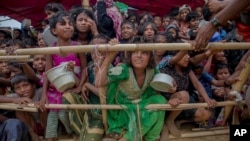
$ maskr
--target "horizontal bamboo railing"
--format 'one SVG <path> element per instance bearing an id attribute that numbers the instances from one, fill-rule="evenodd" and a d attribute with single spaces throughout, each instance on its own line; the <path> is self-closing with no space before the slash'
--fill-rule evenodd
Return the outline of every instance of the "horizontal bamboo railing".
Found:
<path id="1" fill-rule="evenodd" d="M 113 46 L 101 44 L 99 45 L 89 45 L 69 46 L 54 47 L 40 48 L 35 48 L 19 49 L 15 50 L 14 54 L 17 55 L 27 55 L 46 54 L 63 54 L 71 52 L 74 53 L 87 52 L 91 52 L 96 49 L 99 51 L 126 51 L 147 50 L 158 50 L 156 49 L 163 50 L 193 50 L 192 45 L 189 43 L 145 43 L 143 44 L 118 44 Z M 227 49 L 233 50 L 238 49 L 250 49 L 250 43 L 210 43 L 203 49 L 218 49 L 222 50 Z M 8 53 L 4 50 L 0 50 L 0 55 L 8 55 Z"/>
<path id="2" fill-rule="evenodd" d="M 49 109 L 92 109 L 108 109 L 117 110 L 126 109 L 128 108 L 124 105 L 109 105 L 87 104 L 46 104 L 45 107 Z M 145 107 L 145 109 L 152 110 L 166 110 L 168 111 L 186 109 L 190 109 L 202 107 L 209 107 L 207 103 L 191 103 L 187 104 L 181 104 L 174 108 L 172 107 L 168 104 L 150 104 Z M 10 103 L 0 103 L 0 109 L 20 110 L 24 111 L 33 112 L 37 112 L 37 109 L 34 104 L 21 105 Z M 245 104 L 245 101 L 238 102 L 232 101 L 225 101 L 221 102 L 217 102 L 216 108 L 217 107 L 226 106 L 230 105 Z"/>

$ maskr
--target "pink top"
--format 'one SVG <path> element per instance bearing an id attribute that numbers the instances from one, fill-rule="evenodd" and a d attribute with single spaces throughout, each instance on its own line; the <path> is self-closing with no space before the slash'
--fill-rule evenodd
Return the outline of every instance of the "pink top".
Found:
<path id="1" fill-rule="evenodd" d="M 73 53 L 70 53 L 66 56 L 62 56 L 55 54 L 52 55 L 53 62 L 53 66 L 55 67 L 59 65 L 64 62 L 74 61 L 75 63 L 74 71 L 77 76 L 79 77 L 81 73 L 81 71 L 80 67 L 81 67 L 80 63 L 80 59 Z M 62 94 L 64 93 L 57 91 L 58 90 L 54 87 L 51 87 L 51 85 L 49 85 L 49 88 L 47 92 L 48 100 L 49 104 L 61 104 L 62 102 Z M 71 45 L 77 45 L 76 42 L 72 42 Z M 54 43 L 53 46 L 56 46 L 56 43 Z"/>

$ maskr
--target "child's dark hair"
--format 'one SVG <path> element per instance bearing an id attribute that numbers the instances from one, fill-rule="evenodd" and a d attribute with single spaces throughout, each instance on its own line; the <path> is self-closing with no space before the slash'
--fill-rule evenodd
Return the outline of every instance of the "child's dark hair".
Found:
<path id="1" fill-rule="evenodd" d="M 11 78 L 11 86 L 14 90 L 15 85 L 16 85 L 22 82 L 27 82 L 31 84 L 34 84 L 34 82 L 30 79 L 23 73 L 19 73 L 21 74 L 17 74 Z"/>
<path id="2" fill-rule="evenodd" d="M 205 21 L 209 21 L 213 13 L 210 11 L 208 7 L 203 7 L 202 12 L 203 16 Z"/>
<path id="3" fill-rule="evenodd" d="M 138 23 L 139 17 L 137 13 L 132 11 L 129 11 L 128 14 L 128 18 L 126 19 L 131 19 L 129 18 L 135 16 L 136 18 L 136 20 L 134 22 Z"/>
<path id="4" fill-rule="evenodd" d="M 136 28 L 134 23 L 128 20 L 124 20 L 121 24 L 121 27 L 126 24 L 130 25 L 134 31 Z"/>
<path id="5" fill-rule="evenodd" d="M 197 35 L 196 29 L 191 29 L 189 32 L 190 40 L 195 40 L 195 39 Z"/>
<path id="6" fill-rule="evenodd" d="M 48 3 L 45 7 L 44 10 L 47 11 L 51 11 L 55 13 L 59 12 L 60 11 L 65 11 L 65 9 L 61 3 L 51 2 L 52 3 Z"/>
<path id="7" fill-rule="evenodd" d="M 157 37 L 160 36 L 164 37 L 166 39 L 166 43 L 168 41 L 167 36 L 165 32 L 159 32 L 155 35 L 154 39 L 155 38 L 154 40 L 156 41 Z"/>
<path id="8" fill-rule="evenodd" d="M 147 21 L 143 21 L 146 22 L 154 22 L 153 17 L 150 13 L 146 12 L 142 13 L 139 15 L 139 23 L 141 19 L 145 16 L 147 16 Z"/>
<path id="9" fill-rule="evenodd" d="M 203 70 L 204 68 L 205 67 L 201 64 L 197 64 L 199 65 L 192 65 L 192 70 L 196 70 L 199 69 Z"/>
<path id="10" fill-rule="evenodd" d="M 12 66 L 16 68 L 18 68 L 22 70 L 24 69 L 22 67 L 19 63 L 15 62 L 8 62 L 7 66 L 8 64 L 8 66 Z"/>
<path id="11" fill-rule="evenodd" d="M 64 19 L 63 18 L 63 17 L 67 17 L 73 24 L 73 20 L 68 12 L 64 11 L 59 11 L 61 12 L 57 12 L 50 20 L 49 18 L 49 24 L 51 28 L 49 29 L 54 29 L 55 28 L 57 23 L 65 23 Z"/>
<path id="12" fill-rule="evenodd" d="M 37 41 L 33 38 L 27 38 L 29 37 L 23 39 L 23 41 L 25 46 L 31 46 L 32 47 L 37 46 Z"/>
<path id="13" fill-rule="evenodd" d="M 6 47 L 18 45 L 22 48 L 25 48 L 25 46 L 24 42 L 18 39 L 12 39 L 8 41 L 7 40 Z"/>
<path id="14" fill-rule="evenodd" d="M 172 18 L 176 17 L 179 13 L 179 7 L 173 7 L 172 9 L 171 7 L 169 14 Z"/>
<path id="15" fill-rule="evenodd" d="M 146 43 L 146 41 L 144 37 L 142 36 L 134 36 L 130 41 L 130 43 L 137 44 L 139 44 Z M 152 51 L 148 51 L 150 52 L 150 60 L 149 60 L 147 68 L 150 68 L 151 69 L 155 67 L 155 63 L 153 53 Z M 127 55 L 125 59 L 126 64 L 127 64 L 132 67 L 131 60 L 131 56 L 133 52 L 134 51 L 129 51 L 128 50 Z"/>
<path id="16" fill-rule="evenodd" d="M 189 22 L 194 19 L 198 19 L 199 17 L 198 13 L 196 12 L 189 12 L 186 17 L 185 20 L 187 22 Z"/>
<path id="17" fill-rule="evenodd" d="M 229 64 L 221 63 L 216 63 L 215 67 L 214 68 L 214 75 L 215 75 L 219 72 L 217 71 L 225 68 L 227 68 L 228 69 L 230 73 L 231 73 L 230 69 L 228 65 Z"/>
<path id="18" fill-rule="evenodd" d="M 106 44 L 107 43 L 111 40 L 110 39 L 106 34 L 101 34 L 103 33 L 99 34 L 93 37 L 91 42 L 95 39 L 102 39 L 106 40 Z"/>

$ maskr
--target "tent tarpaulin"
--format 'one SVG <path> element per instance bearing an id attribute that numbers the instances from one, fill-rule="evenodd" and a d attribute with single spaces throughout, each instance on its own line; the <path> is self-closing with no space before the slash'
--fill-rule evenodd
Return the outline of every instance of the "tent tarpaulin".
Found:
<path id="1" fill-rule="evenodd" d="M 21 22 L 24 18 L 28 18 L 31 19 L 33 27 L 34 26 L 39 26 L 40 22 L 45 18 L 44 8 L 46 4 L 53 1 L 54 2 L 59 2 L 68 10 L 71 6 L 76 5 L 81 5 L 81 0 L 1 0 L 0 3 L 0 16 L 8 16 Z M 160 15 L 164 15 L 173 7 L 180 6 L 184 4 L 188 4 L 193 8 L 197 6 L 201 6 L 203 4 L 203 0 L 118 0 L 134 8 L 138 9 L 142 11 L 149 11 L 156 14 Z M 95 4 L 96 0 L 90 0 L 90 4 L 93 5 Z"/>

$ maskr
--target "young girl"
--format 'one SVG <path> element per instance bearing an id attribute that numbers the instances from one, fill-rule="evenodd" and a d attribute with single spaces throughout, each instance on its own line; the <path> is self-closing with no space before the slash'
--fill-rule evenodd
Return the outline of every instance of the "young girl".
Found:
<path id="1" fill-rule="evenodd" d="M 138 33 L 139 36 L 143 36 L 144 37 L 146 42 L 151 43 L 155 42 L 154 41 L 154 37 L 157 33 L 157 28 L 153 22 L 147 22 L 145 23 L 144 23 L 139 26 Z"/>
<path id="2" fill-rule="evenodd" d="M 71 40 L 74 30 L 73 26 L 73 22 L 68 13 L 66 12 L 59 12 L 51 18 L 50 23 L 51 31 L 57 38 L 57 42 L 53 43 L 53 46 L 62 46 L 77 45 L 78 43 Z M 68 66 L 71 67 L 75 65 L 74 69 L 73 69 L 76 75 L 82 79 L 86 79 L 85 73 L 81 73 L 81 68 L 83 71 L 86 67 L 86 58 L 84 54 L 82 53 L 77 54 L 73 53 L 69 53 L 67 54 L 63 54 L 59 55 L 55 54 L 46 56 L 46 68 L 45 70 L 47 71 L 52 68 L 59 65 L 64 62 L 68 62 Z M 65 110 L 57 110 L 51 109 L 49 112 L 47 123 L 46 131 L 46 135 L 45 136 L 48 140 L 49 141 L 53 141 L 57 137 L 57 133 L 58 119 L 62 122 L 66 129 L 67 133 L 72 133 L 72 131 L 70 127 L 69 126 L 69 120 Z M 45 75 L 43 85 L 43 92 L 41 102 L 43 106 L 46 102 L 47 99 L 50 104 L 58 104 L 62 103 L 62 93 L 57 90 L 57 89 L 53 87 L 49 87 L 49 82 Z M 80 86 L 75 86 L 78 87 L 82 87 Z M 44 110 L 43 107 L 42 110 Z"/>
<path id="3" fill-rule="evenodd" d="M 161 104 L 166 103 L 166 100 L 154 90 L 149 85 L 152 80 L 154 75 L 157 71 L 153 67 L 154 63 L 153 59 L 153 55 L 151 51 L 136 51 L 128 53 L 127 63 L 118 66 L 108 70 L 110 64 L 113 60 L 117 52 L 109 52 L 105 58 L 98 71 L 96 77 L 95 83 L 97 87 L 102 87 L 107 85 L 108 89 L 107 96 L 107 104 L 116 104 L 127 105 L 129 109 L 123 110 L 108 110 L 108 136 L 117 140 L 125 140 L 130 141 L 141 140 L 154 141 L 158 138 L 161 131 L 164 119 L 164 111 L 137 109 L 140 107 L 144 107 L 149 104 Z M 145 43 L 145 39 L 138 37 L 133 40 L 133 43 Z M 111 40 L 112 44 L 118 43 L 116 40 Z"/>
<path id="4" fill-rule="evenodd" d="M 164 61 L 165 61 L 165 67 L 160 69 L 160 72 L 168 74 L 172 76 L 173 77 L 175 81 L 174 86 L 171 90 L 171 91 L 167 93 L 163 93 L 167 100 L 169 100 L 169 104 L 173 107 L 175 107 L 179 105 L 180 104 L 187 103 L 191 102 L 188 90 L 189 88 L 189 83 L 192 83 L 194 87 L 203 98 L 209 105 L 210 106 L 214 106 L 216 105 L 216 101 L 210 99 L 204 88 L 195 75 L 190 66 L 189 63 L 190 56 L 188 55 L 186 51 L 181 51 L 176 54 L 177 55 L 172 56 L 168 56 Z M 197 109 L 184 110 L 182 115 L 181 110 L 177 111 L 171 111 L 166 120 L 166 126 L 165 124 L 162 135 L 162 139 L 166 133 L 163 133 L 166 132 L 168 127 L 170 133 L 175 136 L 180 136 L 181 134 L 180 130 L 176 127 L 175 123 L 175 119 L 181 114 L 182 118 L 185 120 L 196 121 L 194 122 L 206 121 L 211 116 L 211 112 L 207 109 L 203 108 L 199 108 Z"/>
<path id="5" fill-rule="evenodd" d="M 33 68 L 35 69 L 36 73 L 36 75 L 40 78 L 41 78 L 43 73 L 44 73 L 45 69 L 46 61 L 46 56 L 44 55 L 34 55 L 33 58 Z"/>

